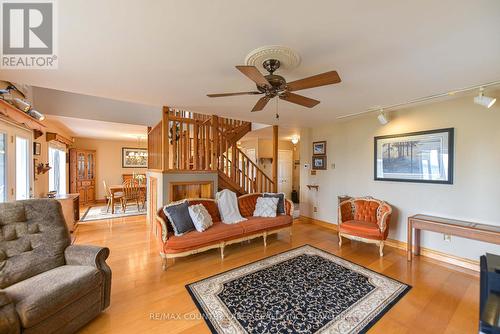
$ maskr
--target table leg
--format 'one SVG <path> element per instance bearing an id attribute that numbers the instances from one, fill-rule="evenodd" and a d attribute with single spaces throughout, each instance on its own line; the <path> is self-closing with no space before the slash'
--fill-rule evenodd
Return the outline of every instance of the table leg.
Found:
<path id="1" fill-rule="evenodd" d="M 115 205 L 114 200 L 114 193 L 111 193 L 110 199 L 111 205 L 111 213 L 114 214 Z"/>
<path id="2" fill-rule="evenodd" d="M 407 234 L 407 261 L 412 261 L 412 238 L 413 240 L 412 231 L 413 233 L 412 224 L 410 220 L 408 220 L 407 229 L 408 229 Z"/>
<path id="3" fill-rule="evenodd" d="M 414 232 L 414 252 L 415 255 L 420 255 L 420 234 L 421 230 L 419 229 L 415 229 Z"/>

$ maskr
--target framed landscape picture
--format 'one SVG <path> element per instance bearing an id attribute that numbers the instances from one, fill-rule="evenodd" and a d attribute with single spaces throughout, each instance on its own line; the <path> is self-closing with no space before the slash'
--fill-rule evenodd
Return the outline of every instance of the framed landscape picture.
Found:
<path id="1" fill-rule="evenodd" d="M 141 148 L 128 148 L 124 147 L 126 148 L 122 148 L 122 168 L 148 168 L 148 154 L 147 149 Z"/>
<path id="2" fill-rule="evenodd" d="M 326 155 L 326 141 L 319 141 L 317 142 L 313 142 L 313 155 Z"/>
<path id="3" fill-rule="evenodd" d="M 312 169 L 315 170 L 326 170 L 327 159 L 326 156 L 313 156 L 312 159 Z"/>
<path id="4" fill-rule="evenodd" d="M 423 183 L 453 184 L 454 142 L 454 128 L 448 128 L 442 129 L 386 136 L 375 137 L 374 144 L 374 179 L 382 181 L 418 182 Z"/>

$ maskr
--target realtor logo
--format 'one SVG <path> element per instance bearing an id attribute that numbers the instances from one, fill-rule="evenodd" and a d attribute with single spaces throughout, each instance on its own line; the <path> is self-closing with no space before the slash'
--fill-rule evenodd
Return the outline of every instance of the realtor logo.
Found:
<path id="1" fill-rule="evenodd" d="M 8 69 L 53 69 L 57 68 L 57 57 L 55 53 L 55 4 L 53 0 L 37 1 L 2 0 L 2 53 L 1 68 Z"/>

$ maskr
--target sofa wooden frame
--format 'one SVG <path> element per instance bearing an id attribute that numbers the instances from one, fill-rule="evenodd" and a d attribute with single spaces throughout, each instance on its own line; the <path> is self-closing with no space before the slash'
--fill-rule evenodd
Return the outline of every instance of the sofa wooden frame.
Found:
<path id="1" fill-rule="evenodd" d="M 385 243 L 385 239 L 380 240 L 376 239 L 372 239 L 340 232 L 340 227 L 343 221 L 342 216 L 341 208 L 343 204 L 350 203 L 353 207 L 355 201 L 360 200 L 376 202 L 380 207 L 384 205 L 388 207 L 388 211 L 384 213 L 379 217 L 377 217 L 377 222 L 383 222 L 383 225 L 378 224 L 381 232 L 384 233 L 388 226 L 387 221 L 388 217 L 392 214 L 392 207 L 387 203 L 383 201 L 376 199 L 372 197 L 356 197 L 358 198 L 353 198 L 340 202 L 338 208 L 338 227 L 339 247 L 343 246 L 342 245 L 342 237 L 352 240 L 375 244 L 379 246 L 379 253 L 380 257 L 383 257 L 383 250 Z"/>
<path id="2" fill-rule="evenodd" d="M 162 260 L 162 269 L 167 271 L 167 260 L 188 256 L 214 249 L 220 248 L 221 261 L 224 259 L 224 248 L 228 245 L 249 240 L 260 237 L 263 237 L 263 243 L 264 247 L 267 247 L 267 236 L 284 231 L 288 231 L 291 242 L 292 232 L 292 226 L 289 226 L 280 228 L 261 231 L 253 234 L 224 241 L 215 242 L 212 244 L 186 251 L 177 253 L 167 254 L 160 250 L 160 256 Z M 156 221 L 161 225 L 161 239 L 163 243 L 167 242 L 168 236 L 167 223 L 159 214 L 163 209 L 163 207 L 156 212 Z M 213 199 L 201 198 L 190 198 L 186 201 L 210 201 L 217 202 Z M 292 200 L 284 199 L 290 206 L 290 210 L 287 214 L 293 216 L 293 210 L 294 208 Z M 256 194 L 253 193 L 240 196 L 239 198 Z"/>

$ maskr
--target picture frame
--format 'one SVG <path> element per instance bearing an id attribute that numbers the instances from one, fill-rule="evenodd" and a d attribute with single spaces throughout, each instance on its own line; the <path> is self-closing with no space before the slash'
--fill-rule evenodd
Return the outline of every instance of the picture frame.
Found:
<path id="1" fill-rule="evenodd" d="M 313 155 L 312 160 L 312 170 L 326 170 L 327 168 L 327 157 L 325 156 L 317 156 Z"/>
<path id="2" fill-rule="evenodd" d="M 313 155 L 319 155 L 321 156 L 326 155 L 326 141 L 316 141 L 318 142 L 313 142 Z"/>
<path id="3" fill-rule="evenodd" d="M 33 155 L 37 155 L 37 156 L 41 155 L 41 143 L 37 142 L 33 142 Z"/>
<path id="4" fill-rule="evenodd" d="M 387 181 L 444 184 L 453 184 L 454 160 L 454 128 L 439 129 L 407 133 L 393 135 L 379 136 L 374 138 L 374 181 Z"/>
<path id="5" fill-rule="evenodd" d="M 148 154 L 147 149 L 143 148 L 138 148 L 122 147 L 122 168 L 148 168 Z"/>

